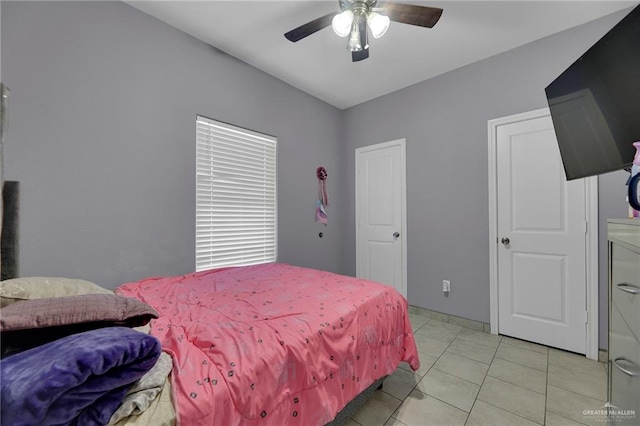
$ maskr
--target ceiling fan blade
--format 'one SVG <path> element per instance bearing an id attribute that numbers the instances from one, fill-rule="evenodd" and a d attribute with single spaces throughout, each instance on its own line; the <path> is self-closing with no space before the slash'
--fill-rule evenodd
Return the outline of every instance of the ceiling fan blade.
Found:
<path id="1" fill-rule="evenodd" d="M 378 3 L 377 7 L 382 9 L 382 13 L 387 16 L 393 21 L 407 24 L 431 28 L 436 24 L 442 15 L 443 9 L 430 7 L 398 3 L 385 2 L 383 3 Z"/>
<path id="2" fill-rule="evenodd" d="M 362 47 L 362 50 L 352 52 L 352 62 L 356 62 L 361 61 L 368 58 L 369 56 L 368 34 L 367 29 L 367 24 L 365 20 L 362 20 L 359 24 L 360 43 Z"/>
<path id="3" fill-rule="evenodd" d="M 334 12 L 318 18 L 300 26 L 284 34 L 287 39 L 293 42 L 296 42 L 332 24 L 333 17 L 337 15 L 340 12 Z"/>

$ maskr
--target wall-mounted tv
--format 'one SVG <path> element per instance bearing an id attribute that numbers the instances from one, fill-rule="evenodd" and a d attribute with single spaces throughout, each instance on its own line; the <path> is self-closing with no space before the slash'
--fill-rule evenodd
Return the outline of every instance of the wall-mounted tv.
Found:
<path id="1" fill-rule="evenodd" d="M 567 180 L 591 176 L 631 167 L 635 151 L 632 143 L 640 140 L 640 6 L 637 6 L 545 89 L 558 142 Z"/>

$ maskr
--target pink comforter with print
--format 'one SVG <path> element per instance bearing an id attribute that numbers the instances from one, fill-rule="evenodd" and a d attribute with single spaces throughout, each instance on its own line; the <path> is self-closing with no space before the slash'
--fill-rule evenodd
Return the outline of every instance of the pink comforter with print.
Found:
<path id="1" fill-rule="evenodd" d="M 118 294 L 137 298 L 153 306 L 161 316 L 153 321 L 151 334 L 160 340 L 164 350 L 172 355 L 174 363 L 172 376 L 173 398 L 179 423 L 186 426 L 205 425 L 222 426 L 245 425 L 292 425 L 309 426 L 326 424 L 352 399 L 376 380 L 393 372 L 400 361 L 407 361 L 415 371 L 419 366 L 419 359 L 408 317 L 406 300 L 391 287 L 368 281 L 321 271 L 279 264 L 253 266 L 213 270 L 175 277 L 151 278 L 123 285 L 116 290 Z"/>

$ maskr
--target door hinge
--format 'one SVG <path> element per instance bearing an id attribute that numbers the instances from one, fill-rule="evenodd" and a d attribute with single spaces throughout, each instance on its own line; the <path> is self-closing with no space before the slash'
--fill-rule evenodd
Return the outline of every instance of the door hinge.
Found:
<path id="1" fill-rule="evenodd" d="M 588 222 L 585 221 L 584 224 L 584 233 L 587 234 L 588 234 Z"/>
<path id="2" fill-rule="evenodd" d="M 585 318 L 585 324 L 588 324 L 589 322 L 589 311 L 585 311 L 584 320 Z"/>

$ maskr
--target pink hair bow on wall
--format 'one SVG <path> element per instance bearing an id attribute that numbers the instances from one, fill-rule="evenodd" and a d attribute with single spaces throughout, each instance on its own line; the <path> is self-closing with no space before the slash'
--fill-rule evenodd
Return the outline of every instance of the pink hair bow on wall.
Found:
<path id="1" fill-rule="evenodd" d="M 319 199 L 317 203 L 316 214 L 316 222 L 324 224 L 326 227 L 328 220 L 325 209 L 328 204 L 328 196 L 326 180 L 328 175 L 326 170 L 323 166 L 319 166 L 316 171 L 317 176 L 319 185 Z"/>

